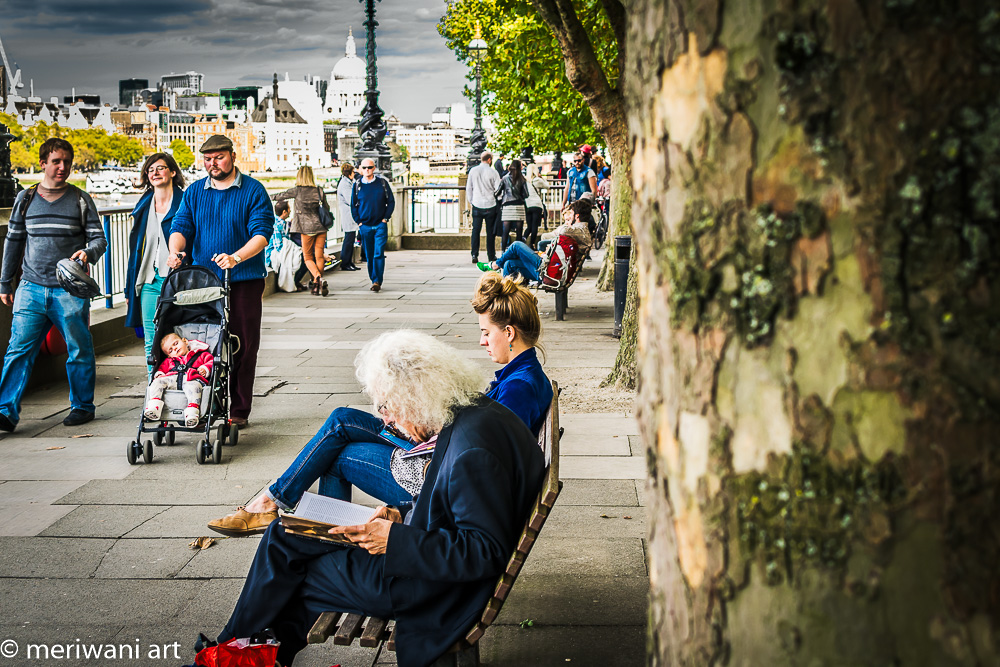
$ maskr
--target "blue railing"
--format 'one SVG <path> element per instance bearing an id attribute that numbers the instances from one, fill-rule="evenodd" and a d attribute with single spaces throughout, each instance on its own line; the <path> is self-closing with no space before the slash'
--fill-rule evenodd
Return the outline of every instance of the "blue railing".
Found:
<path id="1" fill-rule="evenodd" d="M 112 308 L 116 300 L 120 303 L 123 299 L 128 263 L 128 238 L 132 223 L 131 212 L 135 205 L 120 205 L 97 208 L 108 243 L 108 247 L 93 270 L 93 276 L 103 291 L 106 308 Z"/>

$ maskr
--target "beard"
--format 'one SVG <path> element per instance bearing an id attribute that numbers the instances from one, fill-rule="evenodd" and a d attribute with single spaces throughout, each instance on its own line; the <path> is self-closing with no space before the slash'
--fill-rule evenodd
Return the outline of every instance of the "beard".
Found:
<path id="1" fill-rule="evenodd" d="M 223 171 L 219 167 L 217 173 L 209 171 L 209 174 L 212 180 L 218 181 L 222 181 L 228 179 L 235 169 L 235 165 L 233 165 L 229 171 Z"/>

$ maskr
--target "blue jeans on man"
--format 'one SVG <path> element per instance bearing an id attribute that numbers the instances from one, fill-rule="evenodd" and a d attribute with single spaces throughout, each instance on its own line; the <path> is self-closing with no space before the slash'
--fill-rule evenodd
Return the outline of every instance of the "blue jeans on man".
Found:
<path id="1" fill-rule="evenodd" d="M 511 243 L 496 262 L 505 277 L 515 273 L 534 282 L 541 280 L 538 271 L 542 258 L 526 244 L 520 240 Z"/>
<path id="2" fill-rule="evenodd" d="M 359 226 L 359 234 L 368 260 L 367 265 L 369 276 L 372 283 L 381 285 L 383 281 L 385 262 L 385 247 L 387 239 L 387 222 L 374 225 L 363 224 Z"/>
<path id="3" fill-rule="evenodd" d="M 320 480 L 319 491 L 321 495 L 350 501 L 352 484 L 367 494 L 391 505 L 412 501 L 413 496 L 395 482 L 390 469 L 390 459 L 395 446 L 379 435 L 384 425 L 381 419 L 360 410 L 342 407 L 334 410 L 313 438 L 308 442 L 288 468 L 268 490 L 268 494 L 280 508 L 290 512 L 300 500 L 303 494 L 316 480 Z"/>
<path id="4" fill-rule="evenodd" d="M 93 413 L 95 409 L 94 398 L 96 375 L 95 355 L 89 325 L 89 300 L 71 295 L 60 287 L 46 287 L 22 280 L 15 291 L 11 332 L 0 381 L 0 412 L 16 425 L 20 419 L 21 400 L 40 350 L 40 345 L 51 325 L 60 332 L 67 345 L 68 358 L 66 364 L 71 408 Z"/>

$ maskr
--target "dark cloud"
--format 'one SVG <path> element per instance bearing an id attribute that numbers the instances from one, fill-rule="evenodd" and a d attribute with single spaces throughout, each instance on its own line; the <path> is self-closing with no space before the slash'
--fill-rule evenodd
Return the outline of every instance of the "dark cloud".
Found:
<path id="1" fill-rule="evenodd" d="M 193 70 L 204 73 L 209 91 L 226 86 L 270 82 L 273 71 L 297 80 L 308 74 L 328 79 L 333 66 L 343 54 L 348 27 L 353 27 L 359 56 L 364 58 L 364 7 L 358 0 L 175 0 L 147 3 L 130 0 L 0 0 L 0 34 L 9 59 L 20 64 L 25 82 L 34 79 L 36 93 L 43 97 L 68 95 L 71 89 L 99 93 L 105 101 L 117 101 L 117 80 L 135 77 L 158 81 L 163 74 Z M 380 105 L 388 112 L 395 112 L 405 120 L 428 121 L 435 106 L 461 101 L 466 70 L 448 49 L 434 27 L 446 8 L 443 0 L 384 0 L 377 4 Z"/>

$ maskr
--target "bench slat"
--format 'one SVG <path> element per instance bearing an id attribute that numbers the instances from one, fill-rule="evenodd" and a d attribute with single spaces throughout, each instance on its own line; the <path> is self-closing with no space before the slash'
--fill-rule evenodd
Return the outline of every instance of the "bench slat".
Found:
<path id="1" fill-rule="evenodd" d="M 341 614 L 340 612 L 327 611 L 321 613 L 319 617 L 310 630 L 307 636 L 307 642 L 311 644 L 314 643 L 324 643 L 333 631 Z"/>
<path id="2" fill-rule="evenodd" d="M 388 639 L 386 642 L 386 649 L 391 652 L 395 652 L 395 643 L 396 629 L 394 624 L 391 631 Z"/>
<path id="3" fill-rule="evenodd" d="M 346 614 L 334 636 L 334 644 L 348 646 L 361 634 L 361 627 L 365 617 L 358 614 Z"/>
<path id="4" fill-rule="evenodd" d="M 387 621 L 374 617 L 370 617 L 365 625 L 359 641 L 361 646 L 371 648 L 377 647 L 384 637 Z"/>

